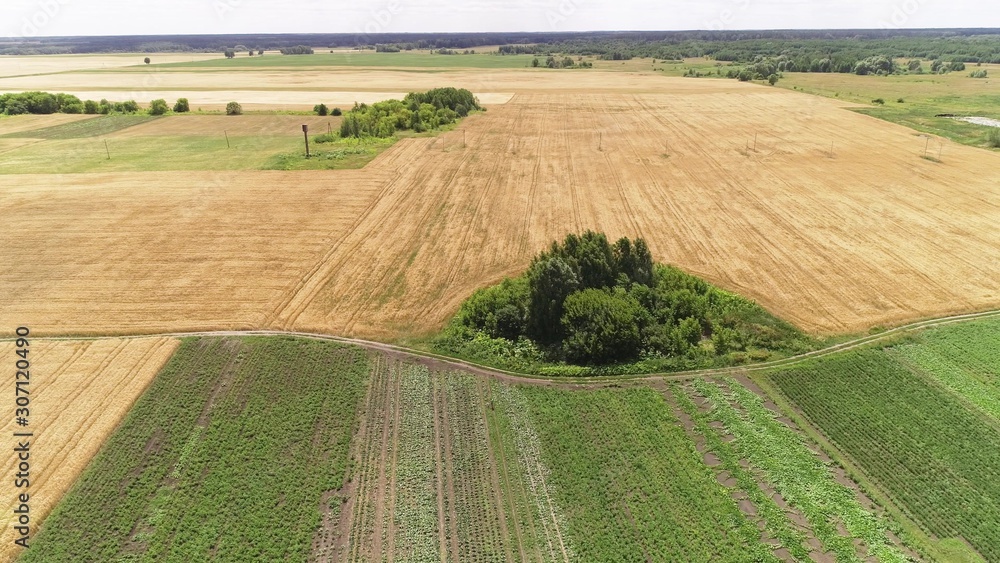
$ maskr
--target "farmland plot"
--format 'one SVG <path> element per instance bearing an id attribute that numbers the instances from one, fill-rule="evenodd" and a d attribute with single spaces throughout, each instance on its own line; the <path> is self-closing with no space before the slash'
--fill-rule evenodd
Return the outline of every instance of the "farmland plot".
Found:
<path id="1" fill-rule="evenodd" d="M 934 538 L 965 541 L 988 561 L 1000 559 L 1000 425 L 992 415 L 984 413 L 986 403 L 974 405 L 963 398 L 968 390 L 960 385 L 939 384 L 922 370 L 927 369 L 948 382 L 956 374 L 949 365 L 944 372 L 921 356 L 891 349 L 885 351 L 876 349 L 856 351 L 815 362 L 805 367 L 783 370 L 769 376 L 785 395 L 877 484 L 897 501 L 905 513 Z M 974 379 L 959 369 L 957 376 Z M 914 370 L 914 362 L 923 368 Z"/>
<path id="2" fill-rule="evenodd" d="M 322 515 L 340 510 L 354 416 L 368 375 L 368 359 L 363 351 L 329 343 L 287 338 L 208 338 L 186 340 L 41 530 L 32 548 L 22 554 L 22 561 L 303 561 L 322 539 Z"/>
<path id="3" fill-rule="evenodd" d="M 10 398 L 11 411 L 1 427 L 8 453 L 16 446 L 12 432 L 28 430 L 34 435 L 30 441 L 30 485 L 26 488 L 15 488 L 16 457 L 12 454 L 0 458 L 0 498 L 3 502 L 0 520 L 0 561 L 11 561 L 21 548 L 13 545 L 15 520 L 11 504 L 18 493 L 29 493 L 30 528 L 33 535 L 105 441 L 179 344 L 176 340 L 164 338 L 133 340 L 110 339 L 91 341 L 33 341 L 29 335 L 29 425 L 25 428 L 14 425 L 14 371 L 0 383 L 0 394 Z M 1 342 L 0 357 L 9 359 L 13 368 L 15 346 L 13 342 Z M 28 543 L 34 549 L 33 536 Z"/>

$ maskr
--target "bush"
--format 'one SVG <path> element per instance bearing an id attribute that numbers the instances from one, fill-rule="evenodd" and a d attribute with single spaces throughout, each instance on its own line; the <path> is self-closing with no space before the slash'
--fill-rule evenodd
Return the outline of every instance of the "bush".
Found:
<path id="1" fill-rule="evenodd" d="M 99 113 L 100 107 L 98 103 L 92 100 L 88 100 L 84 102 L 84 113 L 89 114 L 95 114 Z"/>
<path id="2" fill-rule="evenodd" d="M 901 97 L 897 99 L 896 102 L 901 104 L 904 103 L 904 98 Z"/>
<path id="3" fill-rule="evenodd" d="M 331 113 L 332 116 L 341 116 L 342 112 L 341 108 L 337 107 L 334 107 Z"/>
<path id="4" fill-rule="evenodd" d="M 151 102 L 148 110 L 148 114 L 156 116 L 163 115 L 169 110 L 169 107 L 164 99 L 156 99 Z"/>
<path id="5" fill-rule="evenodd" d="M 325 104 L 321 103 L 313 107 L 313 111 L 320 116 L 324 116 L 328 115 L 328 108 Z"/>
<path id="6" fill-rule="evenodd" d="M 238 102 L 232 101 L 227 104 L 226 109 L 226 115 L 242 115 L 242 107 Z"/>
<path id="7" fill-rule="evenodd" d="M 992 148 L 1000 148 L 1000 128 L 992 127 L 987 135 L 987 145 Z"/>
<path id="8" fill-rule="evenodd" d="M 335 134 L 322 134 L 317 136 L 313 139 L 315 143 L 322 144 L 326 143 L 335 142 L 340 137 Z"/>
<path id="9" fill-rule="evenodd" d="M 877 98 L 872 100 L 872 103 L 878 105 L 883 105 L 885 104 L 885 100 L 881 98 Z"/>
<path id="10" fill-rule="evenodd" d="M 179 98 L 173 107 L 173 111 L 176 113 L 180 113 L 189 112 L 190 110 L 189 102 L 187 98 Z"/>
<path id="11" fill-rule="evenodd" d="M 642 343 L 640 336 L 641 330 L 648 322 L 648 313 L 637 301 L 623 290 L 587 289 L 568 295 L 564 305 L 565 312 L 560 321 L 567 336 L 563 344 L 567 359 L 574 362 L 602 364 L 636 357 Z"/>

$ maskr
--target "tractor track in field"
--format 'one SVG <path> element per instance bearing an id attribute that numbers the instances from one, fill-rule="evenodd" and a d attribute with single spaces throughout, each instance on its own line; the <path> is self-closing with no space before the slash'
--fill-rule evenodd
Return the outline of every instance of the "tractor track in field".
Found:
<path id="1" fill-rule="evenodd" d="M 718 368 L 709 368 L 676 372 L 603 376 L 568 377 L 546 377 L 512 372 L 422 350 L 392 344 L 318 333 L 271 330 L 254 330 L 171 332 L 139 335 L 67 336 L 34 337 L 38 341 L 80 341 L 112 338 L 127 339 L 247 336 L 278 336 L 308 338 L 358 346 L 369 350 L 386 353 L 397 358 L 406 359 L 432 367 L 461 370 L 511 383 L 578 388 L 588 388 L 598 384 L 616 384 L 620 383 L 665 380 L 683 380 L 762 371 L 794 365 L 833 354 L 880 342 L 902 335 L 934 327 L 961 322 L 1000 317 L 1000 309 L 955 315 L 918 321 L 886 330 L 877 334 L 855 338 L 819 349 L 786 358 L 756 364 Z M 2 338 L 0 342 L 9 341 L 14 338 Z"/>

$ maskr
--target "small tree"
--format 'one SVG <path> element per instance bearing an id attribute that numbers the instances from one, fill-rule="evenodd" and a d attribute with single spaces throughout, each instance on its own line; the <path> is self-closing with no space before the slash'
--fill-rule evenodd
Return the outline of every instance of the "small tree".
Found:
<path id="1" fill-rule="evenodd" d="M 92 100 L 86 100 L 84 103 L 84 114 L 95 114 L 99 113 L 100 106 L 96 101 Z"/>
<path id="2" fill-rule="evenodd" d="M 771 74 L 768 78 L 768 83 L 773 86 L 778 82 L 779 78 L 777 74 Z"/>
<path id="3" fill-rule="evenodd" d="M 232 101 L 227 104 L 226 109 L 226 115 L 242 115 L 242 108 L 240 104 L 236 101 Z"/>
<path id="4" fill-rule="evenodd" d="M 325 104 L 321 103 L 313 107 L 313 111 L 317 113 L 320 116 L 324 116 L 328 115 L 328 108 Z"/>
<path id="5" fill-rule="evenodd" d="M 531 66 L 536 68 L 540 66 L 540 62 L 538 58 L 539 57 L 534 57 L 531 63 Z"/>
<path id="6" fill-rule="evenodd" d="M 224 55 L 227 59 L 231 59 L 235 57 L 235 51 L 232 49 L 227 49 L 224 51 Z"/>
<path id="7" fill-rule="evenodd" d="M 150 57 L 145 57 L 144 59 L 144 63 L 148 65 L 151 61 Z"/>
<path id="8" fill-rule="evenodd" d="M 332 109 L 331 115 L 336 116 L 341 116 L 342 112 L 341 108 L 337 107 L 336 107 Z"/>
<path id="9" fill-rule="evenodd" d="M 253 57 L 255 53 L 253 50 L 248 50 L 248 56 Z"/>
<path id="10" fill-rule="evenodd" d="M 156 99 L 151 102 L 148 110 L 149 114 L 154 116 L 163 115 L 169 110 L 167 103 L 164 99 Z"/>
<path id="11" fill-rule="evenodd" d="M 263 49 L 259 49 L 257 53 L 259 57 L 264 55 L 264 51 Z"/>
<path id="12" fill-rule="evenodd" d="M 187 98 L 179 98 L 173 107 L 173 111 L 176 113 L 182 113 L 190 111 L 189 102 Z"/>

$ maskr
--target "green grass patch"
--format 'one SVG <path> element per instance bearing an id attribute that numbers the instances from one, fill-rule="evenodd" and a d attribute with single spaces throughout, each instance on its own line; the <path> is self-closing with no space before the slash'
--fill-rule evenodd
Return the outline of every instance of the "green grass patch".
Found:
<path id="1" fill-rule="evenodd" d="M 930 350 L 921 351 L 904 346 L 886 349 L 865 349 L 817 360 L 804 366 L 775 372 L 768 377 L 829 439 L 900 505 L 904 513 L 930 534 L 939 538 L 962 537 L 987 560 L 1000 560 L 1000 423 L 985 411 L 993 409 L 998 390 L 981 366 L 995 366 L 995 341 L 984 336 L 967 344 L 957 331 L 949 345 L 944 335 L 953 330 L 984 330 L 950 327 L 938 329 L 928 337 Z M 969 358 L 954 359 L 961 348 Z M 990 321 L 994 336 L 997 321 Z"/>
<path id="2" fill-rule="evenodd" d="M 51 140 L 82 139 L 109 134 L 160 118 L 155 116 L 136 114 L 117 114 L 110 115 L 96 116 L 92 118 L 33 130 L 7 134 L 0 137 L 15 138 L 35 138 Z"/>
<path id="3" fill-rule="evenodd" d="M 395 143 L 399 139 L 396 137 L 388 138 L 358 138 L 337 139 L 323 143 L 311 143 L 310 148 L 311 157 L 307 158 L 302 147 L 298 151 L 273 155 L 261 167 L 266 170 L 318 170 L 351 169 L 361 168 Z"/>
<path id="4" fill-rule="evenodd" d="M 0 174 L 31 173 L 76 173 L 126 171 L 232 170 L 249 170 L 266 169 L 275 155 L 303 150 L 301 139 L 285 136 L 229 137 L 228 145 L 225 136 L 174 136 L 170 137 L 151 137 L 111 138 L 105 140 L 93 138 L 83 138 L 45 141 L 4 153 L 4 158 L 0 163 Z"/>
<path id="5" fill-rule="evenodd" d="M 530 67 L 532 55 L 513 55 L 503 56 L 486 54 L 464 55 L 447 55 L 429 54 L 425 52 L 411 53 L 338 52 L 336 53 L 318 53 L 311 55 L 270 55 L 229 59 L 225 58 L 157 65 L 157 68 L 227 69 L 236 68 L 311 67 L 386 67 L 437 68 L 476 68 L 493 69 Z"/>
<path id="6" fill-rule="evenodd" d="M 236 339 L 187 339 L 84 472 L 79 481 L 48 518 L 20 559 L 26 562 L 125 561 L 306 561 L 320 518 L 320 499 L 324 492 L 342 488 L 349 463 L 348 453 L 357 405 L 363 395 L 369 366 L 365 351 L 311 340 L 273 337 Z M 339 511 L 341 498 L 331 499 Z"/>

